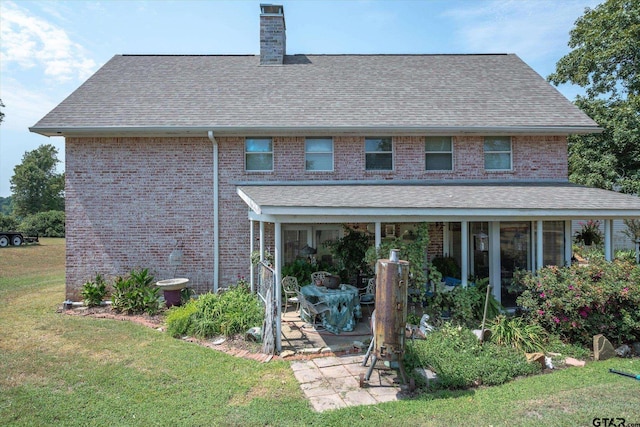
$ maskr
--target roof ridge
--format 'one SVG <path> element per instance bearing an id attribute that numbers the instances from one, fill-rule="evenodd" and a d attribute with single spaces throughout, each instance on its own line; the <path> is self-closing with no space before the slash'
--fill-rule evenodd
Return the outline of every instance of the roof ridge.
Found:
<path id="1" fill-rule="evenodd" d="M 286 57 L 305 56 L 324 56 L 377 57 L 386 56 L 390 57 L 409 56 L 421 57 L 428 56 L 502 56 L 515 55 L 511 53 L 391 53 L 387 54 L 377 53 L 373 54 L 355 53 L 343 54 L 321 53 L 297 53 L 295 54 L 287 54 Z M 115 56 L 140 57 L 258 57 L 260 54 L 120 54 Z"/>

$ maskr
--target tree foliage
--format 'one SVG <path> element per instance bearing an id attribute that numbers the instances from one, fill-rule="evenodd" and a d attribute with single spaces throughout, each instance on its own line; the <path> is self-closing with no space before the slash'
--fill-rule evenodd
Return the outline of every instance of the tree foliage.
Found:
<path id="1" fill-rule="evenodd" d="M 602 134 L 574 135 L 569 138 L 569 177 L 571 181 L 586 185 L 618 190 L 627 193 L 640 194 L 640 0 L 608 0 L 593 9 L 586 8 L 584 15 L 578 19 L 570 33 L 569 45 L 573 50 L 558 61 L 555 72 L 547 78 L 556 85 L 568 83 L 576 84 L 586 89 L 586 96 L 577 98 L 576 105 L 597 122 L 604 130 Z"/>
<path id="2" fill-rule="evenodd" d="M 1 124 L 4 118 L 4 111 L 3 113 L 1 109 L 0 112 L 0 122 Z M 5 107 L 5 106 L 0 98 L 0 107 Z"/>
<path id="3" fill-rule="evenodd" d="M 21 163 L 14 168 L 14 176 L 10 179 L 14 212 L 17 217 L 23 217 L 40 212 L 55 210 L 64 210 L 64 174 L 57 174 L 55 168 L 59 161 L 57 157 L 57 149 L 52 145 L 48 144 L 39 146 L 36 150 L 26 152 Z"/>
<path id="4" fill-rule="evenodd" d="M 12 214 L 13 209 L 12 206 L 11 196 L 7 197 L 0 197 L 0 213 L 3 214 L 7 215 Z"/>
<path id="5" fill-rule="evenodd" d="M 636 97 L 640 94 L 640 4 L 637 0 L 608 0 L 594 9 L 586 8 L 583 16 L 578 18 L 570 34 L 569 47 L 574 49 L 558 61 L 555 72 L 548 77 L 554 84 L 573 83 L 585 88 L 588 97 L 592 99 L 604 94 L 613 99 L 621 99 L 627 96 Z"/>
<path id="6" fill-rule="evenodd" d="M 40 212 L 26 217 L 19 225 L 19 230 L 30 236 L 53 237 L 65 237 L 65 212 L 57 210 L 51 210 L 53 211 Z"/>
<path id="7" fill-rule="evenodd" d="M 640 108 L 634 108 L 631 102 L 623 100 L 611 100 L 578 98 L 575 103 L 605 130 L 600 134 L 580 135 L 574 135 L 569 138 L 569 177 L 572 182 L 600 188 L 612 189 L 631 194 L 640 194 Z"/>

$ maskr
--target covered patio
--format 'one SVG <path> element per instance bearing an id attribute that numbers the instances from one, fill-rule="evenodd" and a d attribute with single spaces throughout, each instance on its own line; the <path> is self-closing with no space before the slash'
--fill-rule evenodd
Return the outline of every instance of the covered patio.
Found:
<path id="1" fill-rule="evenodd" d="M 581 219 L 598 219 L 604 221 L 604 250 L 607 261 L 613 259 L 612 219 L 640 219 L 640 198 L 611 191 L 580 186 L 564 182 L 472 182 L 460 181 L 444 182 L 380 181 L 317 182 L 243 184 L 237 185 L 237 193 L 250 208 L 248 217 L 251 222 L 251 252 L 258 249 L 264 254 L 266 240 L 273 238 L 274 271 L 276 288 L 275 294 L 279 299 L 281 278 L 284 256 L 283 232 L 287 227 L 353 223 L 369 223 L 375 236 L 376 247 L 381 244 L 384 233 L 383 224 L 442 223 L 442 253 L 427 256 L 457 256 L 460 261 L 462 287 L 467 285 L 467 277 L 483 268 L 497 300 L 505 303 L 504 283 L 509 277 L 509 268 L 522 268 L 535 271 L 548 264 L 569 265 L 572 257 L 571 221 Z M 259 225 L 260 248 L 254 248 L 254 226 L 257 221 Z M 267 223 L 273 224 L 273 236 L 268 236 L 264 229 Z M 315 245 L 313 233 L 307 233 L 307 245 Z M 506 257 L 515 250 L 517 257 Z"/>

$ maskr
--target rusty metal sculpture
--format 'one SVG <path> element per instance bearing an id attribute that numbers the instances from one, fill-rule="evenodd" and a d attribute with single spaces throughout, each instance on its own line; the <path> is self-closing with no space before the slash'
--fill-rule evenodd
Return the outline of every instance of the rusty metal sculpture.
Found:
<path id="1" fill-rule="evenodd" d="M 369 381 L 373 370 L 377 361 L 381 360 L 397 366 L 404 383 L 408 382 L 403 363 L 403 359 L 405 347 L 405 331 L 407 316 L 408 281 L 409 265 L 408 261 L 399 260 L 399 250 L 393 248 L 389 259 L 379 259 L 376 266 L 377 276 L 375 306 L 375 310 L 372 316 L 372 324 L 373 334 L 372 343 L 362 365 L 365 366 L 370 355 L 372 356 L 371 364 L 366 375 L 360 374 L 360 387 L 364 386 L 365 381 Z"/>

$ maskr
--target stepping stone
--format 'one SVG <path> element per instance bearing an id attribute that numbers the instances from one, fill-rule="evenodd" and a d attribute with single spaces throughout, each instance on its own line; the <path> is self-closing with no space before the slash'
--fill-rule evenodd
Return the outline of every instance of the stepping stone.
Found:
<path id="1" fill-rule="evenodd" d="M 574 358 L 568 357 L 565 360 L 565 364 L 569 366 L 584 367 L 586 363 L 585 361 L 582 361 Z"/>

